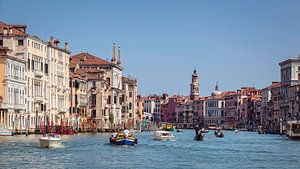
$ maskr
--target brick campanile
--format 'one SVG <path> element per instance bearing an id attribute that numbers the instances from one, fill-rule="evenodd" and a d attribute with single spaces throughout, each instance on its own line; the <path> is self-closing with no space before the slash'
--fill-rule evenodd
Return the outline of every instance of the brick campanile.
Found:
<path id="1" fill-rule="evenodd" d="M 195 68 L 192 75 L 192 81 L 190 85 L 190 99 L 193 100 L 197 100 L 199 97 L 199 85 L 198 76 Z"/>

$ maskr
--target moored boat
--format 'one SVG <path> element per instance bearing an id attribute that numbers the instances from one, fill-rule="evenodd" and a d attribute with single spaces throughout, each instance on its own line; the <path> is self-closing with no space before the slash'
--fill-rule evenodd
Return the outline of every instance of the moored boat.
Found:
<path id="1" fill-rule="evenodd" d="M 13 135 L 12 131 L 8 130 L 4 128 L 0 128 L 0 136 L 12 136 Z"/>
<path id="2" fill-rule="evenodd" d="M 286 131 L 286 136 L 287 136 L 291 139 L 300 139 L 300 121 L 294 120 L 293 121 L 289 121 L 287 122 Z"/>
<path id="3" fill-rule="evenodd" d="M 175 141 L 175 138 L 171 132 L 167 131 L 155 131 L 153 135 L 153 140 L 160 141 Z"/>
<path id="4" fill-rule="evenodd" d="M 56 147 L 60 145 L 62 140 L 60 135 L 58 134 L 50 133 L 52 134 L 47 134 L 43 135 L 40 139 L 39 137 L 40 146 L 42 147 L 49 148 Z"/>
<path id="5" fill-rule="evenodd" d="M 137 144 L 137 139 L 134 137 L 133 137 L 132 133 L 127 130 L 122 131 L 124 132 L 120 132 L 113 134 L 110 138 L 110 144 L 115 145 L 130 145 L 132 146 Z"/>

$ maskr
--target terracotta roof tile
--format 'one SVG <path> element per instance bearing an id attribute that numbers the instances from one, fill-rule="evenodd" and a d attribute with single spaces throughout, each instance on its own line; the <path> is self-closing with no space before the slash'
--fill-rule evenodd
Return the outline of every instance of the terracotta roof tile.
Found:
<path id="1" fill-rule="evenodd" d="M 16 35 L 23 36 L 27 35 L 27 34 L 16 28 L 18 28 L 23 25 L 16 25 L 8 24 L 7 24 L 1 21 L 0 22 L 0 29 L 2 30 L 6 28 L 9 33 L 9 29 L 13 30 L 12 31 L 12 34 L 8 34 L 11 35 Z M 22 26 L 24 26 L 27 27 L 24 25 Z"/>
<path id="2" fill-rule="evenodd" d="M 102 65 L 106 65 L 106 64 L 108 65 L 113 64 L 111 62 L 104 60 L 88 53 L 80 53 L 76 55 L 70 57 L 70 67 L 75 67 L 77 63 L 81 65 L 98 65 L 96 64 Z"/>

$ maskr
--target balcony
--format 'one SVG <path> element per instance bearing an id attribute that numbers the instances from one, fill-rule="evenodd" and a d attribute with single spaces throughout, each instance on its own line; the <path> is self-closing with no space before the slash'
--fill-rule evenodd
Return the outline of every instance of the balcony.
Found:
<path id="1" fill-rule="evenodd" d="M 35 77 L 42 77 L 43 76 L 43 72 L 41 71 L 39 71 L 35 70 L 34 73 Z"/>
<path id="2" fill-rule="evenodd" d="M 60 113 L 67 113 L 69 109 L 65 107 L 60 107 L 58 108 L 59 112 Z"/>
<path id="3" fill-rule="evenodd" d="M 3 109 L 7 109 L 8 107 L 9 106 L 5 103 L 0 103 L 0 108 Z"/>
<path id="4" fill-rule="evenodd" d="M 15 104 L 15 110 L 25 110 L 25 105 L 21 104 Z"/>
<path id="5" fill-rule="evenodd" d="M 43 102 L 43 96 L 34 96 L 34 102 L 40 103 Z"/>
<path id="6" fill-rule="evenodd" d="M 85 101 L 81 100 L 79 103 L 79 107 L 87 107 L 88 103 L 89 102 Z"/>

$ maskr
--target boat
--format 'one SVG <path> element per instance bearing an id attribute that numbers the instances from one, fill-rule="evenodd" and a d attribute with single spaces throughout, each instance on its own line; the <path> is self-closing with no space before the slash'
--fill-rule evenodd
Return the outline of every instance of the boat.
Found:
<path id="1" fill-rule="evenodd" d="M 12 131 L 8 130 L 4 128 L 0 128 L 0 136 L 12 136 L 13 135 Z"/>
<path id="2" fill-rule="evenodd" d="M 219 130 L 215 130 L 215 136 L 218 137 L 224 137 L 224 134 Z"/>
<path id="3" fill-rule="evenodd" d="M 182 129 L 178 129 L 175 131 L 179 132 L 183 132 L 183 130 Z"/>
<path id="4" fill-rule="evenodd" d="M 210 131 L 204 128 L 202 128 L 201 131 L 203 133 L 208 133 Z"/>
<path id="5" fill-rule="evenodd" d="M 155 131 L 153 135 L 153 140 L 160 141 L 175 141 L 175 138 L 171 132 L 167 131 L 162 131 L 158 130 L 160 131 Z"/>
<path id="6" fill-rule="evenodd" d="M 133 146 L 137 144 L 138 143 L 136 138 L 134 137 L 133 137 L 132 133 L 127 130 L 122 131 L 124 132 L 119 132 L 112 135 L 111 134 L 110 140 L 110 144 L 113 145 L 128 145 Z"/>
<path id="7" fill-rule="evenodd" d="M 166 131 L 174 131 L 175 129 L 175 127 L 171 124 L 167 124 L 163 126 L 163 130 Z"/>
<path id="8" fill-rule="evenodd" d="M 237 133 L 241 132 L 237 129 L 233 131 L 235 132 L 233 133 Z"/>
<path id="9" fill-rule="evenodd" d="M 61 136 L 59 134 L 51 133 L 52 134 L 47 134 L 43 135 L 40 139 L 39 137 L 40 146 L 45 148 L 49 148 L 56 147 L 60 145 L 62 140 Z"/>
<path id="10" fill-rule="evenodd" d="M 194 140 L 198 141 L 202 141 L 204 138 L 204 134 L 201 132 L 200 132 L 194 136 Z"/>
<path id="11" fill-rule="evenodd" d="M 292 120 L 294 121 L 289 121 L 287 122 L 286 131 L 286 136 L 287 136 L 291 139 L 300 139 L 300 121 L 296 120 Z"/>

